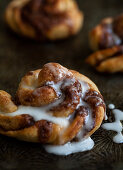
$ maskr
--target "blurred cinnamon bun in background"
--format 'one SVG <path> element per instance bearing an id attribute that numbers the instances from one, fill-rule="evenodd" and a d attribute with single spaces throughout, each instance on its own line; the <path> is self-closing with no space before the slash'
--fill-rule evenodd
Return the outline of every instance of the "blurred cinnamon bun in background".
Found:
<path id="1" fill-rule="evenodd" d="M 83 22 L 83 14 L 79 9 L 76 2 L 73 0 L 13 0 L 7 7 L 5 13 L 6 22 L 12 30 L 21 35 L 37 40 L 43 40 L 47 39 L 50 40 L 54 40 L 66 38 L 72 35 L 75 35 L 79 31 L 82 26 Z"/>

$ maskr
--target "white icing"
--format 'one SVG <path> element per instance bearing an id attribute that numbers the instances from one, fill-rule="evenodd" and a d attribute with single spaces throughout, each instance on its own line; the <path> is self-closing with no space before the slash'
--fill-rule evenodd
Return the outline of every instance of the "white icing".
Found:
<path id="1" fill-rule="evenodd" d="M 66 127 L 69 125 L 69 121 L 65 118 L 63 117 L 59 118 L 61 117 L 56 117 L 51 115 L 50 112 L 47 111 L 47 107 L 40 107 L 24 106 L 19 106 L 17 111 L 10 113 L 3 113 L 5 117 L 6 116 L 15 116 L 23 114 L 28 114 L 33 117 L 35 121 L 42 120 L 46 120 L 60 125 Z M 2 114 L 1 112 L 0 114 Z"/>
<path id="2" fill-rule="evenodd" d="M 82 92 L 80 100 L 80 102 L 77 106 L 78 109 L 80 106 L 87 106 L 88 107 L 87 103 L 83 101 L 83 99 L 86 93 L 90 88 L 88 84 L 87 83 L 83 81 L 79 81 L 79 83 L 80 83 L 82 88 Z"/>
<path id="3" fill-rule="evenodd" d="M 109 123 L 105 123 L 101 126 L 105 129 L 108 130 L 116 131 L 117 133 L 118 134 L 113 137 L 113 141 L 116 143 L 123 143 L 123 137 L 122 133 L 123 127 L 121 122 L 123 119 L 123 111 L 122 111 L 118 109 L 113 109 L 115 110 L 112 110 L 112 114 L 113 113 L 115 118 L 115 122 Z M 108 107 L 112 109 L 115 108 L 116 107 L 112 104 L 111 103 Z"/>
<path id="4" fill-rule="evenodd" d="M 118 133 L 115 137 L 114 135 L 113 141 L 116 143 L 123 143 L 123 137 L 122 133 Z"/>
<path id="5" fill-rule="evenodd" d="M 108 117 L 105 111 L 104 116 L 104 120 L 108 120 Z"/>
<path id="6" fill-rule="evenodd" d="M 47 152 L 52 153 L 58 155 L 68 155 L 73 153 L 87 151 L 92 149 L 94 145 L 94 141 L 89 137 L 89 138 L 82 140 L 81 140 L 78 142 L 69 142 L 64 145 L 57 146 L 49 145 L 45 145 L 44 147 Z"/>
<path id="7" fill-rule="evenodd" d="M 61 81 L 57 83 L 52 82 L 54 81 L 49 81 L 45 84 L 48 86 L 52 87 L 55 91 L 58 96 L 63 95 L 61 91 L 61 89 L 62 81 Z"/>
<path id="8" fill-rule="evenodd" d="M 74 78 L 70 79 L 69 78 L 67 79 L 63 82 L 61 81 L 57 83 L 52 82 L 54 81 L 49 81 L 45 84 L 48 86 L 54 87 L 53 88 L 56 92 L 58 95 L 63 95 L 61 91 L 61 87 L 62 85 L 62 89 L 66 87 L 67 86 L 73 85 L 75 83 L 75 79 Z"/>
<path id="9" fill-rule="evenodd" d="M 48 63 L 47 66 L 49 68 L 55 77 L 58 77 L 58 79 L 61 79 L 63 76 L 67 74 L 67 75 L 72 75 L 72 73 L 69 72 L 69 73 L 67 69 L 61 66 L 61 68 L 57 68 L 52 63 Z M 62 69 L 61 68 L 62 68 Z"/>
<path id="10" fill-rule="evenodd" d="M 17 111 L 10 113 L 8 113 L 0 112 L 0 114 L 4 114 L 4 116 L 15 116 L 24 114 L 28 114 L 33 117 L 35 121 L 41 120 L 45 120 L 50 121 L 52 122 L 60 125 L 66 127 L 69 125 L 69 120 L 64 117 L 60 117 L 62 118 L 58 117 L 52 116 L 52 112 L 48 111 L 49 110 L 53 107 L 57 106 L 57 105 L 63 101 L 63 100 L 62 96 L 61 98 L 57 100 L 53 103 L 46 106 L 40 107 L 24 106 L 20 105 L 17 110 Z"/>
<path id="11" fill-rule="evenodd" d="M 89 112 L 88 116 L 86 116 L 85 122 L 85 126 L 84 126 L 86 130 L 91 130 L 93 128 L 94 122 L 92 115 L 92 111 L 90 107 L 87 108 L 89 108 Z"/>
<path id="12" fill-rule="evenodd" d="M 82 89 L 82 99 L 84 97 L 86 92 L 90 89 L 89 85 L 85 82 L 83 81 L 79 81 L 81 85 Z"/>
<path id="13" fill-rule="evenodd" d="M 113 108 L 114 110 L 115 106 L 114 104 L 110 104 L 109 103 L 108 108 L 112 110 Z"/>

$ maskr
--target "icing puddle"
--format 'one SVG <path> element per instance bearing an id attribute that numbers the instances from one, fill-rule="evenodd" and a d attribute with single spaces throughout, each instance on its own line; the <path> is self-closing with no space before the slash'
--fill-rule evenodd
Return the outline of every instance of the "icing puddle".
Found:
<path id="1" fill-rule="evenodd" d="M 111 123 L 105 123 L 102 125 L 102 129 L 103 128 L 107 130 L 111 130 L 117 132 L 117 134 L 113 137 L 113 141 L 116 143 L 123 143 L 123 136 L 122 132 L 123 128 L 121 121 L 123 120 L 123 111 L 119 110 L 120 109 L 115 109 L 115 105 L 111 104 L 108 105 L 109 109 L 111 109 L 113 114 L 114 114 L 115 120 L 115 121 Z"/>
<path id="2" fill-rule="evenodd" d="M 89 137 L 88 138 L 84 140 L 80 140 L 79 142 L 69 142 L 64 145 L 59 145 L 61 146 L 53 145 L 55 146 L 51 145 L 46 145 L 44 146 L 45 150 L 49 153 L 52 153 L 58 155 L 68 155 L 73 153 L 87 151 L 92 149 L 94 145 L 94 141 Z"/>

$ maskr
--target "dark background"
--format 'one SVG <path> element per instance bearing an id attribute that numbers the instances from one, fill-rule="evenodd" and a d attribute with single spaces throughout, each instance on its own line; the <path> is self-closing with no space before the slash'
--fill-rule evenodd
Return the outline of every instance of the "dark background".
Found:
<path id="1" fill-rule="evenodd" d="M 69 39 L 53 43 L 41 43 L 22 38 L 18 36 L 8 29 L 4 21 L 4 11 L 6 7 L 10 0 L 0 0 L 0 89 L 5 90 L 13 95 L 14 95 L 21 77 L 28 71 L 37 69 L 42 67 L 45 63 L 50 62 L 57 62 L 68 68 L 76 70 L 92 79 L 96 83 L 104 97 L 106 104 L 112 103 L 116 105 L 116 108 L 119 108 L 123 110 L 123 75 L 119 73 L 110 75 L 106 74 L 100 74 L 95 71 L 89 66 L 85 64 L 84 59 L 92 52 L 89 48 L 88 41 L 88 31 L 94 26 L 99 23 L 102 18 L 110 16 L 115 16 L 123 12 L 123 0 L 78 0 L 80 8 L 84 13 L 85 18 L 84 25 L 82 29 L 78 35 Z M 67 157 L 52 155 L 45 152 L 40 144 L 35 144 L 19 141 L 0 135 L 0 170 L 13 170 L 32 169 L 36 170 L 40 169 L 45 170 L 57 170 L 80 170 L 78 169 L 87 170 L 104 170 L 123 170 L 123 144 L 116 144 L 112 142 L 112 138 L 113 132 L 105 131 L 100 128 L 92 137 L 95 142 L 95 146 L 92 151 L 87 152 L 79 153 L 67 156 Z"/>

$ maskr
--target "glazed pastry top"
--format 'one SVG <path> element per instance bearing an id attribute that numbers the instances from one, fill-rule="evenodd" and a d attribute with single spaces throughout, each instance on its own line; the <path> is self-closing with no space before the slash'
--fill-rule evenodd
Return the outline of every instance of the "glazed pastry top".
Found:
<path id="1" fill-rule="evenodd" d="M 6 104 L 4 99 L 2 106 L 0 105 L 2 124 L 0 121 L 0 126 L 6 130 L 12 130 L 16 131 L 32 126 L 32 125 L 39 129 L 38 130 L 39 141 L 43 143 L 63 144 L 69 141 L 91 135 L 100 125 L 104 117 L 105 105 L 102 95 L 99 92 L 96 86 L 88 79 L 84 76 L 72 70 L 69 70 L 59 64 L 55 63 L 49 63 L 44 65 L 42 69 L 29 72 L 23 77 L 19 85 L 16 95 L 16 102 L 18 101 L 19 106 L 17 106 L 10 100 L 11 107 L 9 107 L 10 111 L 6 109 Z M 11 123 L 6 125 L 2 119 L 4 115 L 4 119 L 8 118 Z M 10 121 L 17 120 L 16 122 L 20 121 L 15 125 Z M 2 90 L 1 92 L 1 100 L 4 95 Z M 14 108 L 13 110 L 10 108 Z"/>

